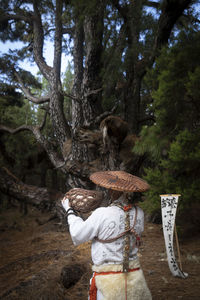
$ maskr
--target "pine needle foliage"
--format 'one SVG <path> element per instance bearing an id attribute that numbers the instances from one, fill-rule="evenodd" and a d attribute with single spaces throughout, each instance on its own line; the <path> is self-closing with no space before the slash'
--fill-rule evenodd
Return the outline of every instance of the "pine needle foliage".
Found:
<path id="1" fill-rule="evenodd" d="M 148 73 L 145 79 L 147 84 L 151 84 L 152 89 L 151 93 L 153 101 L 150 108 L 154 115 L 156 120 L 153 126 L 144 127 L 141 132 L 141 138 L 134 148 L 134 152 L 141 154 L 148 153 L 149 161 L 149 166 L 145 170 L 146 175 L 145 178 L 151 186 L 151 190 L 147 194 L 147 200 L 143 205 L 151 215 L 160 215 L 160 194 L 173 193 L 181 194 L 181 199 L 179 207 L 179 211 L 183 212 L 194 203 L 198 203 L 200 198 L 200 112 L 199 89 L 198 87 L 200 79 L 200 59 L 199 55 L 200 49 L 200 32 L 189 30 L 180 33 L 174 46 L 164 49 L 153 70 Z"/>

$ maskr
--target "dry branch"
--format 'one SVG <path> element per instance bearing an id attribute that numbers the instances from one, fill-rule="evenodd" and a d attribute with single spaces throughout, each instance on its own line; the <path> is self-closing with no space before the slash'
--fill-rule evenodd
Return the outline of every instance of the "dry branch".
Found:
<path id="1" fill-rule="evenodd" d="M 3 167 L 4 168 L 0 168 L 0 191 L 22 202 L 40 207 L 44 206 L 50 208 L 48 209 L 53 209 L 62 198 L 64 196 L 61 192 L 31 185 L 26 184 L 19 180 L 18 178 L 5 168 Z"/>

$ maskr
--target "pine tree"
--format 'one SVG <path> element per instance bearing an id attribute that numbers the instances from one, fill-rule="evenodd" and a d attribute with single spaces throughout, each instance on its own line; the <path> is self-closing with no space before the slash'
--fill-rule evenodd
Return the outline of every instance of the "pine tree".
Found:
<path id="1" fill-rule="evenodd" d="M 160 209 L 159 194 L 172 193 L 179 193 L 183 196 L 180 202 L 180 210 L 186 210 L 196 202 L 199 202 L 200 192 L 200 171 L 199 157 L 200 153 L 199 149 L 200 141 L 200 108 L 198 83 L 200 79 L 200 60 L 199 56 L 200 46 L 200 35 L 199 31 L 190 30 L 181 32 L 177 38 L 177 42 L 172 47 L 164 49 L 161 56 L 157 59 L 155 68 L 147 75 L 147 81 L 153 87 L 152 92 L 153 103 L 151 109 L 155 116 L 156 121 L 154 125 L 149 127 L 145 127 L 141 133 L 141 143 L 134 148 L 137 153 L 148 152 L 152 167 L 146 169 L 146 178 L 151 185 L 151 190 L 148 194 L 148 199 L 145 205 L 151 213 L 160 215 Z M 153 78 L 154 84 L 151 83 Z"/>
<path id="2" fill-rule="evenodd" d="M 100 156 L 99 151 L 94 147 L 89 147 L 84 131 L 97 129 L 102 118 L 112 113 L 115 107 L 110 111 L 105 111 L 104 105 L 108 99 L 107 106 L 111 107 L 110 103 L 117 99 L 125 119 L 128 123 L 132 133 L 137 134 L 147 118 L 151 118 L 144 102 L 145 90 L 141 91 L 142 81 L 148 69 L 152 67 L 163 46 L 167 44 L 175 25 L 181 18 L 184 12 L 189 16 L 189 6 L 194 2 L 190 0 L 151 1 L 143 1 L 139 0 L 131 1 L 122 0 L 103 1 L 95 1 L 91 0 L 81 1 L 44 0 L 40 1 L 35 0 L 26 2 L 14 1 L 1 1 L 0 8 L 1 40 L 22 41 L 25 45 L 20 49 L 1 56 L 0 68 L 7 81 L 21 89 L 25 97 L 35 105 L 41 106 L 45 112 L 41 123 L 26 124 L 14 129 L 5 124 L 1 125 L 0 130 L 12 134 L 23 130 L 31 133 L 46 152 L 52 165 L 64 173 L 68 182 L 73 185 L 86 187 L 89 183 L 89 175 L 94 170 L 110 168 L 109 160 L 104 159 L 102 164 L 98 165 L 96 163 Z M 64 103 L 66 95 L 63 86 L 61 72 L 62 52 L 67 50 L 73 57 L 73 87 L 68 95 L 71 100 L 71 119 L 67 121 L 64 109 Z M 33 94 L 32 90 L 41 87 L 41 83 L 29 73 L 20 68 L 18 62 L 27 58 L 36 63 L 42 75 L 48 83 L 48 92 Z M 47 37 L 53 41 L 54 54 L 53 65 L 49 67 L 44 57 L 44 45 Z M 48 137 L 43 130 L 48 120 L 51 127 Z M 118 168 L 119 164 L 116 155 L 112 160 L 112 168 Z M 65 146 L 71 142 L 71 149 L 66 156 Z M 154 13 L 148 12 L 148 8 L 154 9 Z"/>

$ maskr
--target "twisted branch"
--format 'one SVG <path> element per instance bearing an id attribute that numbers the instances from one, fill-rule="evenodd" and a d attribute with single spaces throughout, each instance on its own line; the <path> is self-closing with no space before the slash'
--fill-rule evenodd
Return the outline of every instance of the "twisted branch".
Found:
<path id="1" fill-rule="evenodd" d="M 15 73 L 14 73 L 20 85 L 19 84 L 19 88 L 24 92 L 26 98 L 32 102 L 36 104 L 40 104 L 44 103 L 49 102 L 50 98 L 50 96 L 49 95 L 40 97 L 36 97 L 32 94 L 28 88 L 26 88 L 21 78 L 17 72 L 15 70 Z"/>

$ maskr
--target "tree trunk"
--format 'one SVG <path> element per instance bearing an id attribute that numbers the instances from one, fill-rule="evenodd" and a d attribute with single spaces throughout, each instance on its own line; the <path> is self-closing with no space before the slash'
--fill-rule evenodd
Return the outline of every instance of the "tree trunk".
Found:
<path id="1" fill-rule="evenodd" d="M 176 1 L 172 0 L 166 1 L 162 1 L 162 4 L 156 3 L 157 7 L 162 9 L 160 15 L 158 22 L 157 32 L 155 36 L 154 45 L 150 54 L 146 57 L 141 57 L 140 48 L 140 38 L 142 22 L 141 22 L 143 6 L 146 5 L 156 4 L 152 2 L 146 3 L 139 0 L 132 1 L 127 5 L 121 5 L 119 0 L 112 0 L 113 5 L 117 8 L 124 22 L 127 41 L 127 47 L 125 61 L 126 71 L 125 69 L 126 79 L 126 84 L 123 91 L 124 109 L 124 116 L 126 121 L 127 121 L 132 132 L 137 134 L 140 130 L 140 120 L 141 116 L 140 105 L 140 97 L 141 83 L 148 68 L 151 68 L 156 58 L 160 53 L 160 49 L 167 44 L 172 30 L 179 17 L 182 15 L 184 10 L 188 7 L 192 0 L 180 0 Z"/>
<path id="2" fill-rule="evenodd" d="M 87 126 L 91 124 L 95 119 L 102 111 L 101 105 L 102 97 L 102 79 L 100 75 L 102 64 L 102 51 L 103 49 L 102 44 L 104 24 L 103 25 L 104 9 L 104 4 L 102 0 L 96 2 L 97 6 L 95 11 L 89 12 L 85 19 L 84 26 L 84 30 L 86 49 L 85 65 L 84 72 L 82 87 L 83 100 L 82 104 L 83 114 L 83 126 Z"/>
<path id="3" fill-rule="evenodd" d="M 131 131 L 132 132 L 137 135 L 138 134 L 140 130 L 139 126 L 140 112 L 140 93 L 141 79 L 135 77 L 130 85 L 128 85 L 126 90 L 125 91 L 124 102 L 125 100 L 125 112 L 124 110 L 125 115 L 125 119 L 127 122 Z"/>
<path id="4" fill-rule="evenodd" d="M 8 169 L 4 168 L 0 168 L 0 191 L 5 194 L 17 199 L 20 203 L 24 204 L 30 204 L 42 209 L 48 209 L 51 211 L 57 211 L 57 215 L 61 216 L 63 213 L 60 201 L 64 196 L 64 194 L 58 191 L 40 187 L 25 184 L 13 175 Z"/>
<path id="5" fill-rule="evenodd" d="M 80 18 L 75 18 L 74 49 L 73 48 L 74 64 L 74 76 L 73 95 L 75 99 L 72 99 L 72 142 L 71 159 L 72 169 L 76 168 L 78 176 L 69 177 L 68 184 L 72 186 L 80 186 L 85 187 L 89 185 L 90 183 L 88 179 L 89 175 L 87 164 L 93 160 L 98 154 L 94 152 L 94 147 L 93 149 L 89 147 L 87 142 L 80 142 L 80 139 L 78 135 L 80 129 L 85 128 L 92 127 L 96 118 L 101 112 L 101 91 L 102 85 L 100 76 L 101 66 L 102 45 L 103 29 L 103 21 L 104 5 L 103 1 L 99 1 L 94 13 L 94 11 L 88 12 L 83 23 L 80 22 Z"/>
<path id="6" fill-rule="evenodd" d="M 69 138 L 70 138 L 70 130 L 65 118 L 63 110 L 63 105 L 64 97 L 58 89 L 56 82 L 52 84 L 51 95 L 49 107 L 49 111 L 52 122 L 54 133 L 55 136 L 61 149 L 63 149 L 63 145 L 65 141 Z"/>

